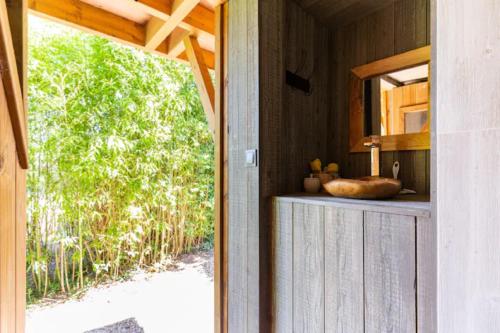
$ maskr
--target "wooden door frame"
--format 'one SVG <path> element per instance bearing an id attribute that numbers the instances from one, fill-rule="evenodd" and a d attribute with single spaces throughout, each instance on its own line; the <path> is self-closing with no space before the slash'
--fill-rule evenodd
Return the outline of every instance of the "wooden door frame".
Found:
<path id="1" fill-rule="evenodd" d="M 2 117 L 8 117 L 10 124 L 3 124 L 4 128 L 12 128 L 4 133 L 0 145 L 0 200 L 0 264 L 0 332 L 9 332 L 23 333 L 25 328 L 26 288 L 26 172 L 28 165 L 26 99 L 26 60 L 27 4 L 26 0 L 0 0 L 0 65 L 2 97 Z"/>
<path id="2" fill-rule="evenodd" d="M 215 309 L 214 318 L 215 332 L 228 332 L 228 280 L 228 249 L 227 245 L 228 233 L 228 165 L 227 161 L 228 155 L 227 95 L 228 53 L 228 4 L 225 0 L 216 7 L 216 101 L 215 116 L 216 122 L 215 133 L 216 157 L 215 166 L 215 218 L 214 273 Z M 17 104 L 14 111 L 9 108 L 10 113 L 14 112 L 13 131 L 17 138 L 18 154 L 15 195 L 16 201 L 16 265 L 19 266 L 15 273 L 16 289 L 15 313 L 9 313 L 16 324 L 16 332 L 24 332 L 26 306 L 25 302 L 26 280 L 25 270 L 26 260 L 26 242 L 25 238 L 26 224 L 26 187 L 27 145 L 26 130 L 27 126 L 26 107 L 27 99 L 17 93 Z M 8 56 L 8 63 L 2 65 L 9 65 L 9 81 L 19 73 L 18 87 L 22 87 L 25 97 L 27 90 L 27 0 L 13 0 L 8 3 L 8 9 L 13 38 L 9 43 L 14 46 L 9 51 L 15 51 Z M 19 96 L 21 96 L 22 105 L 19 104 Z"/>
<path id="3" fill-rule="evenodd" d="M 215 227 L 214 262 L 214 298 L 215 304 L 214 333 L 228 333 L 228 245 L 228 140 L 227 108 L 228 102 L 227 77 L 228 73 L 228 2 L 223 2 L 215 8 L 215 20 L 216 49 L 215 56 L 215 125 Z"/>

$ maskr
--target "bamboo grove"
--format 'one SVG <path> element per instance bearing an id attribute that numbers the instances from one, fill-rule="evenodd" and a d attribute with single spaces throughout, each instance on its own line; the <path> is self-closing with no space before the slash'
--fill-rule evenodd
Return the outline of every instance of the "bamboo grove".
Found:
<path id="1" fill-rule="evenodd" d="M 90 284 L 109 279 L 119 279 L 135 268 L 161 265 L 170 258 L 204 244 L 209 244 L 213 236 L 214 147 L 190 69 L 183 65 L 107 41 L 101 38 L 36 21 L 30 30 L 29 61 L 29 119 L 31 168 L 28 178 L 28 193 L 29 199 L 27 249 L 28 299 L 32 301 L 56 293 L 73 293 Z"/>

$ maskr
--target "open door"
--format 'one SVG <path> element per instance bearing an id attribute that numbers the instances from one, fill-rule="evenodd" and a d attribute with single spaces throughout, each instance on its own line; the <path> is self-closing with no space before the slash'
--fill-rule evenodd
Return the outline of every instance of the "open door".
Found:
<path id="1" fill-rule="evenodd" d="M 0 70 L 1 74 L 0 89 L 0 333 L 24 332 L 26 288 L 25 260 L 26 206 L 26 170 L 28 166 L 25 102 L 22 92 L 22 86 L 26 83 L 24 79 L 25 57 L 26 5 L 24 0 L 0 0 Z"/>

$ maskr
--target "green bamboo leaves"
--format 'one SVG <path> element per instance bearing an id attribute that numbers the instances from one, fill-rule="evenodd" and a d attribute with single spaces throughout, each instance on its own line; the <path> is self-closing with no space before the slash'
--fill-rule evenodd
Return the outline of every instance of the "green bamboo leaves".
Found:
<path id="1" fill-rule="evenodd" d="M 28 178 L 29 212 L 28 229 L 28 294 L 31 300 L 56 292 L 75 292 L 91 282 L 119 278 L 137 266 L 157 266 L 171 257 L 211 240 L 213 236 L 214 147 L 191 72 L 188 67 L 95 37 L 63 28 L 51 28 L 49 33 L 34 28 L 30 31 L 29 60 L 29 112 L 31 168 Z"/>

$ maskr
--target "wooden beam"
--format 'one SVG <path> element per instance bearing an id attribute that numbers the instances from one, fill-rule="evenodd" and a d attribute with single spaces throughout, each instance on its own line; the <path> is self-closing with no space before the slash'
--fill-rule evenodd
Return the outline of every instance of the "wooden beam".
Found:
<path id="1" fill-rule="evenodd" d="M 184 21 L 179 24 L 180 27 L 190 31 L 199 30 L 215 36 L 215 12 L 199 4 L 197 4 L 189 14 L 185 17 Z M 172 8 L 174 8 L 173 0 L 126 0 L 131 4 L 153 16 L 167 22 L 172 13 Z"/>
<path id="2" fill-rule="evenodd" d="M 82 30 L 93 33 L 135 46 L 139 45 L 143 46 L 145 41 L 145 30 L 143 26 L 132 21 L 111 13 L 78 0 L 29 0 L 29 9 L 37 15 L 63 23 Z"/>
<path id="3" fill-rule="evenodd" d="M 0 70 L 7 101 L 7 105 L 9 110 L 10 120 L 16 143 L 17 152 L 20 165 L 24 169 L 28 169 L 28 153 L 26 123 L 23 97 L 18 72 L 16 59 L 10 27 L 8 14 L 6 4 L 4 0 L 0 1 Z"/>
<path id="4" fill-rule="evenodd" d="M 431 46 L 426 46 L 421 48 L 420 48 L 403 53 L 387 58 L 375 61 L 371 63 L 359 66 L 352 69 L 352 73 L 361 79 L 367 79 L 399 70 L 430 62 L 431 56 Z"/>
<path id="5" fill-rule="evenodd" d="M 29 9 L 32 14 L 76 28 L 97 35 L 144 50 L 145 50 L 146 30 L 144 26 L 78 0 L 28 0 L 28 5 Z M 214 69 L 214 56 L 213 52 L 207 50 L 203 50 L 206 62 L 210 69 Z M 165 42 L 151 52 L 168 57 L 168 47 Z M 186 54 L 182 53 L 176 58 L 184 63 L 188 61 Z"/>
<path id="6" fill-rule="evenodd" d="M 214 333 L 228 333 L 228 314 L 228 295 L 227 291 L 228 275 L 228 255 L 227 251 L 228 239 L 228 195 L 227 191 L 228 177 L 228 151 L 227 108 L 228 97 L 226 84 L 228 72 L 228 44 L 227 40 L 228 32 L 228 4 L 222 4 L 215 7 L 216 19 L 216 55 L 215 78 L 216 89 L 215 104 L 215 119 L 216 123 L 215 132 L 215 212 L 214 265 L 214 313 L 215 317 L 214 324 Z"/>
<path id="7" fill-rule="evenodd" d="M 190 35 L 189 31 L 178 27 L 170 34 L 166 41 L 167 53 L 169 57 L 176 58 L 184 51 L 184 44 L 183 42 L 186 37 Z"/>
<path id="8" fill-rule="evenodd" d="M 192 36 L 187 36 L 184 41 L 187 56 L 192 67 L 195 80 L 199 90 L 201 99 L 210 129 L 213 131 L 215 130 L 215 115 L 214 111 L 215 105 L 215 89 L 206 64 L 202 50 L 196 38 Z"/>
<path id="9" fill-rule="evenodd" d="M 215 56 L 213 52 L 206 50 L 202 49 L 203 57 L 208 68 L 213 69 L 215 68 Z M 179 61 L 180 59 L 189 63 L 189 60 L 187 55 L 185 51 L 178 56 Z"/>
<path id="10" fill-rule="evenodd" d="M 174 30 L 188 15 L 201 0 L 175 0 L 172 9 L 170 17 L 165 21 L 162 19 L 155 17 L 151 18 L 146 27 L 146 40 L 145 47 L 149 50 L 153 50 L 157 48 Z"/>

